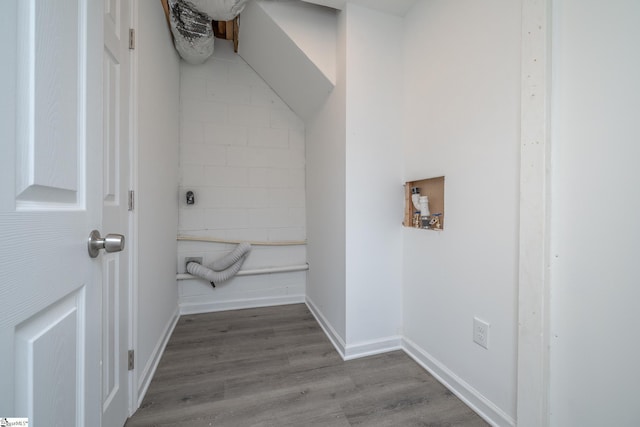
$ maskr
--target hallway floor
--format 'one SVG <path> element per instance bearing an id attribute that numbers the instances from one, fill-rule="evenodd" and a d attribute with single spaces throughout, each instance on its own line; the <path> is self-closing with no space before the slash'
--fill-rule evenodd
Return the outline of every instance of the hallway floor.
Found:
<path id="1" fill-rule="evenodd" d="M 292 305 L 181 316 L 141 406 L 125 427 L 152 426 L 278 427 L 335 426 L 487 426 L 482 419 L 404 353 L 400 351 L 344 362 L 339 356 L 305 305 Z"/>

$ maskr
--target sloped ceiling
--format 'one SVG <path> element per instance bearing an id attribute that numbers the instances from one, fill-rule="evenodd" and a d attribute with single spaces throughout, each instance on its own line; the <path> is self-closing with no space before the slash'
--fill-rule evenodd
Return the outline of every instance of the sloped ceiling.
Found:
<path id="1" fill-rule="evenodd" d="M 409 9 L 415 4 L 417 0 L 302 0 L 304 1 L 341 10 L 347 2 L 357 4 L 384 12 L 399 16 L 404 16 Z"/>
<path id="2" fill-rule="evenodd" d="M 344 6 L 346 2 L 346 0 L 302 0 L 308 3 L 311 3 L 336 9 L 341 10 Z"/>
<path id="3" fill-rule="evenodd" d="M 334 83 L 301 48 L 269 13 L 269 7 L 265 8 L 262 1 L 250 1 L 241 15 L 239 54 L 283 100 L 298 116 L 304 119 L 310 118 L 324 102 L 334 87 Z M 298 18 L 304 18 L 307 14 L 298 14 Z M 312 15 L 309 20 L 314 20 Z"/>

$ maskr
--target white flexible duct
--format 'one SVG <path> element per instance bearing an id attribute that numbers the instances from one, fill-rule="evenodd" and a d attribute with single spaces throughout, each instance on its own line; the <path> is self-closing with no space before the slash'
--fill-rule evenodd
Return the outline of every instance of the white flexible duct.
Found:
<path id="1" fill-rule="evenodd" d="M 188 272 L 193 275 L 208 280 L 215 288 L 215 284 L 225 281 L 236 275 L 240 269 L 251 249 L 251 245 L 247 243 L 241 243 L 230 253 L 213 264 L 211 269 L 194 262 L 188 263 L 186 267 Z"/>
<path id="2" fill-rule="evenodd" d="M 248 253 L 251 249 L 251 244 L 244 242 L 238 244 L 234 250 L 222 258 L 216 261 L 212 264 L 210 268 L 214 271 L 219 272 L 226 270 L 236 263 L 243 256 Z"/>
<path id="3" fill-rule="evenodd" d="M 246 255 L 228 269 L 220 272 L 212 270 L 195 262 L 191 262 L 187 264 L 187 271 L 193 275 L 208 280 L 215 288 L 215 284 L 228 280 L 236 274 L 240 269 L 246 257 Z"/>

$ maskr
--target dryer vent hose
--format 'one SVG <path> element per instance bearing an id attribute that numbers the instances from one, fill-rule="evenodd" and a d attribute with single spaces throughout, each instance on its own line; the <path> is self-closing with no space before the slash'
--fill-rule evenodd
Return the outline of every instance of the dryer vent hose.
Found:
<path id="1" fill-rule="evenodd" d="M 214 262 L 210 267 L 206 267 L 195 262 L 191 262 L 187 264 L 187 269 L 188 273 L 207 280 L 215 287 L 215 284 L 225 281 L 233 277 L 240 269 L 251 249 L 251 244 L 242 242 L 234 250 L 222 258 Z"/>

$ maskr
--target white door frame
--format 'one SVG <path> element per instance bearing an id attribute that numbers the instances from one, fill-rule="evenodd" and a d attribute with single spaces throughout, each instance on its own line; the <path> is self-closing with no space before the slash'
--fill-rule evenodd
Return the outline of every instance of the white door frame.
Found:
<path id="1" fill-rule="evenodd" d="M 128 350 L 132 348 L 130 344 L 130 305 L 131 284 L 130 263 L 132 259 L 130 248 L 132 239 L 131 214 L 128 208 L 128 196 L 132 163 L 130 158 L 131 148 L 130 111 L 131 101 L 130 78 L 131 67 L 130 62 L 131 52 L 129 48 L 131 4 L 129 0 L 103 0 L 104 10 L 103 101 L 104 132 L 103 143 L 104 160 L 103 185 L 104 190 L 103 211 L 103 228 L 108 231 L 122 233 L 127 236 L 126 253 L 115 257 L 113 253 L 101 256 L 104 270 L 103 279 L 102 362 L 103 382 L 102 423 L 107 427 L 119 427 L 130 414 L 130 373 L 128 369 Z"/>
<path id="2" fill-rule="evenodd" d="M 129 105 L 129 158 L 130 162 L 129 175 L 129 188 L 134 192 L 133 209 L 129 218 L 129 233 L 130 237 L 129 256 L 129 349 L 138 349 L 137 329 L 138 321 L 138 231 L 138 211 L 135 205 L 135 193 L 138 186 L 138 79 L 138 57 L 137 50 L 133 49 L 130 53 L 130 79 L 129 86 L 130 90 Z M 137 374 L 139 367 L 134 362 L 134 368 L 129 371 L 129 416 L 133 416 L 139 405 L 138 391 L 139 387 Z M 131 0 L 130 5 L 130 24 L 132 29 L 138 29 L 138 4 L 137 0 Z"/>

